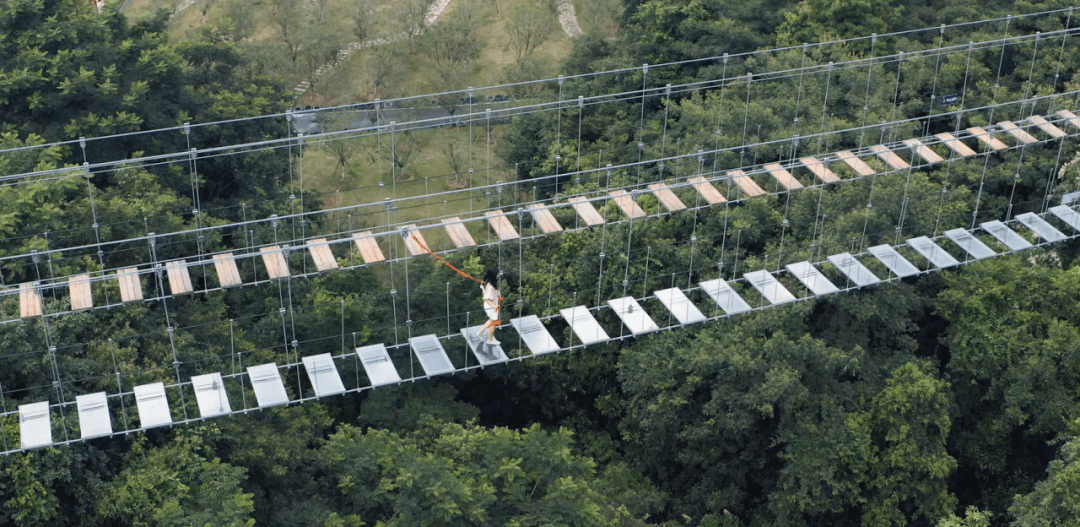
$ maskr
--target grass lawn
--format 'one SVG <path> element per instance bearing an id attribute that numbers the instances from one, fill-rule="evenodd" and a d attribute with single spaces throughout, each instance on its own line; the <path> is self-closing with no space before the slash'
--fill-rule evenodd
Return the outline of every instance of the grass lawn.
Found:
<path id="1" fill-rule="evenodd" d="M 173 10 L 180 4 L 182 0 L 131 0 L 124 12 L 128 19 L 134 21 L 154 13 L 159 9 L 163 9 Z M 119 7 L 124 4 L 124 0 L 109 0 L 107 4 Z"/>
<path id="2" fill-rule="evenodd" d="M 370 213 L 355 214 L 353 219 L 376 227 L 386 222 L 381 202 L 386 198 L 418 198 L 401 204 L 391 221 L 402 222 L 443 215 L 471 216 L 470 211 L 488 207 L 487 197 L 478 191 L 470 197 L 442 202 L 442 198 L 425 198 L 427 194 L 448 191 L 454 170 L 445 151 L 453 144 L 467 187 L 514 179 L 513 170 L 487 169 L 500 163 L 493 152 L 503 130 L 501 126 L 492 126 L 490 142 L 482 122 L 473 127 L 472 160 L 473 174 L 469 178 L 469 127 L 447 128 L 414 132 L 407 143 L 414 151 L 404 169 L 408 179 L 394 178 L 389 154 L 391 139 L 388 133 L 376 138 L 344 139 L 349 165 L 344 171 L 332 146 L 312 144 L 306 148 L 303 164 L 306 189 L 322 195 L 326 208 L 373 203 Z M 386 98 L 430 93 L 438 88 L 428 80 L 438 76 L 432 63 L 416 46 L 404 41 L 384 45 L 399 60 L 396 73 L 376 95 L 365 67 L 374 50 L 366 49 L 354 52 L 297 100 L 298 105 L 332 106 Z M 460 89 L 506 83 L 505 69 L 515 63 L 514 50 L 510 47 L 507 23 L 514 10 L 535 4 L 535 0 L 499 0 L 497 13 L 493 2 L 476 0 L 478 55 L 468 62 L 467 77 Z M 171 39 L 195 38 L 198 28 L 218 22 L 227 12 L 227 0 L 200 0 L 171 20 Z M 243 4 L 255 14 L 252 33 L 241 45 L 257 44 L 282 58 L 286 54 L 279 27 L 273 23 L 270 0 L 256 0 Z M 571 51 L 572 41 L 562 30 L 554 13 L 550 14 L 550 36 L 532 53 L 541 65 L 538 74 L 545 77 L 558 75 L 558 66 Z M 354 41 L 352 16 L 355 4 L 352 0 L 326 0 L 326 31 L 337 31 L 344 43 Z M 600 15 L 611 20 L 617 15 L 596 7 L 616 0 L 577 0 L 580 22 L 586 30 Z M 125 11 L 134 20 L 161 7 L 174 8 L 181 0 L 133 0 Z M 375 11 L 388 22 L 377 25 L 374 37 L 388 37 L 401 31 L 392 22 L 392 1 L 386 0 Z M 440 230 L 428 240 L 435 249 L 450 247 L 449 239 Z M 463 0 L 453 0 L 441 17 L 449 15 Z M 477 242 L 484 243 L 486 237 L 475 231 Z"/>
<path id="3" fill-rule="evenodd" d="M 306 147 L 303 164 L 306 189 L 321 194 L 326 208 L 373 203 L 371 209 L 362 209 L 353 217 L 365 227 L 376 228 L 387 223 L 382 201 L 387 198 L 416 198 L 399 202 L 398 209 L 391 218 L 392 222 L 408 222 L 438 216 L 476 217 L 472 211 L 488 208 L 488 197 L 481 192 L 459 193 L 449 198 L 426 195 L 454 190 L 449 184 L 454 172 L 445 152 L 449 144 L 454 143 L 463 159 L 461 176 L 469 187 L 515 179 L 511 169 L 488 168 L 488 152 L 485 129 L 478 126 L 474 128 L 473 160 L 474 174 L 468 175 L 468 127 L 452 127 L 414 132 L 409 139 L 413 153 L 404 169 L 409 179 L 401 181 L 399 168 L 392 168 L 389 154 L 392 144 L 390 135 L 384 133 L 381 137 L 343 140 L 348 147 L 349 167 L 343 171 L 331 146 L 313 145 Z M 424 235 L 435 250 L 452 248 L 451 243 L 442 230 Z M 476 228 L 470 227 L 478 243 L 484 243 L 492 233 L 480 233 Z M 502 130 L 493 126 L 490 146 L 493 151 Z M 490 206 L 498 206 L 498 196 L 492 195 Z M 405 142 L 400 134 L 395 134 L 394 143 Z M 492 151 L 490 164 L 497 165 L 498 161 Z M 400 176 L 395 180 L 392 171 Z"/>
<path id="4" fill-rule="evenodd" d="M 367 62 L 372 54 L 372 50 L 363 50 L 353 53 L 332 73 L 321 78 L 313 90 L 300 97 L 299 104 L 327 106 L 369 101 L 378 98 L 384 99 L 442 91 L 443 87 L 430 81 L 439 77 L 436 70 L 426 56 L 417 47 L 405 41 L 387 45 L 393 50 L 401 65 L 391 80 L 376 93 L 366 71 Z M 506 27 L 511 10 L 529 5 L 530 0 L 500 0 L 498 15 L 490 3 L 477 3 L 480 25 L 476 32 L 480 51 L 478 56 L 468 62 L 468 80 L 451 89 L 464 89 L 470 86 L 479 87 L 506 83 L 505 69 L 515 63 L 514 51 L 508 43 L 510 38 Z M 550 32 L 549 38 L 533 52 L 533 57 L 543 65 L 539 74 L 545 77 L 558 75 L 558 66 L 570 52 L 573 42 L 561 29 L 556 17 L 553 13 L 550 17 Z M 453 1 L 442 15 L 447 17 L 458 5 Z"/>

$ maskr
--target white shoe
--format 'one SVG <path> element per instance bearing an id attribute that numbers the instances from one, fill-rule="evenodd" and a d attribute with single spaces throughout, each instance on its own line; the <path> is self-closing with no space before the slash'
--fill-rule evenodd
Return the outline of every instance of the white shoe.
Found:
<path id="1" fill-rule="evenodd" d="M 491 346 L 496 346 L 500 344 L 500 341 L 499 341 L 493 338 L 495 337 L 492 337 L 487 340 L 487 344 Z"/>

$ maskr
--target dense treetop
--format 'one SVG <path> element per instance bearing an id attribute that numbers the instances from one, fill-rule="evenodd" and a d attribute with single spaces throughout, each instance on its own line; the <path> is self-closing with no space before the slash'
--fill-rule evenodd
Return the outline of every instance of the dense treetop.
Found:
<path id="1" fill-rule="evenodd" d="M 0 457 L 0 524 L 19 526 L 293 526 L 424 525 L 593 526 L 938 525 L 943 527 L 1076 525 L 1080 512 L 1080 263 L 1074 244 L 991 259 L 951 270 L 625 341 L 450 377 L 171 428 Z M 197 38 L 172 40 L 166 12 L 132 22 L 111 7 L 100 13 L 78 0 L 0 0 L 0 149 L 277 112 L 294 102 L 280 74 L 254 67 L 235 26 L 210 27 Z M 920 233 L 971 220 L 973 210 L 997 219 L 1011 203 L 1041 203 L 1048 174 L 1078 151 L 1072 140 L 914 172 L 909 179 L 879 179 L 871 211 L 868 183 L 839 186 L 821 194 L 765 199 L 707 212 L 654 218 L 634 226 L 631 254 L 648 251 L 648 262 L 608 247 L 635 286 L 652 290 L 711 277 L 726 264 L 762 268 L 781 252 L 806 260 L 849 245 L 852 229 L 891 237 L 906 195 L 915 211 L 905 229 Z M 36 351 L 58 346 L 57 367 L 82 380 L 77 392 L 116 391 L 120 370 L 125 388 L 149 382 L 175 382 L 173 348 L 187 364 L 229 372 L 232 349 L 242 351 L 246 364 L 288 360 L 276 286 L 263 285 L 170 300 L 171 325 L 200 328 L 168 339 L 159 304 L 139 303 L 103 310 L 0 326 L 0 380 L 7 407 L 52 398 L 52 363 Z M 624 0 L 617 31 L 578 38 L 564 68 L 572 73 L 853 37 L 1059 7 L 1063 3 L 826 1 Z M 169 231 L 288 209 L 277 198 L 300 192 L 290 186 L 288 152 L 207 159 L 198 172 L 205 208 L 217 211 L 194 218 L 189 174 L 180 168 L 128 167 L 87 179 L 44 180 L 0 188 L 0 256 L 47 247 L 43 233 L 91 223 L 91 208 L 109 215 L 117 235 L 138 236 L 152 217 Z M 787 137 L 793 92 L 775 83 L 746 107 L 711 90 L 645 106 L 644 114 L 670 117 L 637 133 L 640 104 L 608 105 L 582 118 L 583 164 L 636 159 L 639 138 L 656 155 L 661 134 L 679 138 L 681 151 L 741 144 L 740 132 L 715 126 L 717 113 L 743 111 L 762 139 Z M 290 293 L 298 306 L 290 336 L 313 343 L 304 353 L 337 352 L 339 323 L 364 342 L 391 342 L 396 305 L 373 294 L 389 288 L 390 277 L 371 266 L 292 282 Z M 530 240 L 521 250 L 531 266 L 508 274 L 507 300 L 620 288 L 624 275 L 598 272 L 605 240 L 628 238 L 628 225 Z M 1078 63 L 1064 59 L 1059 78 L 1028 79 L 1024 63 L 1010 59 L 996 80 L 997 53 L 973 54 L 967 80 L 959 75 L 962 56 L 944 59 L 940 82 L 971 82 L 973 105 L 988 103 L 995 90 L 1048 94 L 1076 88 Z M 504 126 L 496 152 L 505 163 L 529 166 L 522 178 L 552 173 L 579 145 L 558 140 L 551 120 L 526 117 Z M 890 117 L 884 109 L 865 117 L 859 110 L 863 96 L 910 118 L 927 112 L 917 104 L 893 110 L 891 86 L 868 87 L 863 73 L 808 80 L 806 96 L 851 99 L 851 111 L 825 115 L 808 103 L 802 116 L 832 130 Z M 449 280 L 433 262 L 413 259 L 412 317 L 441 324 L 447 298 L 473 299 L 475 286 Z M 0 175 L 82 164 L 82 149 L 73 144 L 0 154 Z M 87 151 L 98 159 L 123 159 L 154 147 L 184 148 L 184 135 L 176 133 L 127 135 Z M 205 146 L 281 136 L 268 124 L 212 126 L 201 138 Z M 938 81 L 929 65 L 913 64 L 905 73 L 904 90 L 927 94 Z M 717 76 L 717 63 L 673 70 L 654 82 L 682 82 Z M 497 247 L 448 257 L 471 272 L 498 258 Z M 56 259 L 58 274 L 101 270 L 103 263 L 92 258 Z M 864 57 L 870 51 L 855 45 L 808 59 L 818 63 Z M 798 50 L 770 55 L 768 68 L 794 67 L 803 57 Z M 30 269 L 13 264 L 0 268 L 6 284 L 31 280 Z M 416 49 L 438 62 L 477 50 Z M 1064 13 L 1038 22 L 1044 32 L 1076 24 Z M 784 217 L 816 218 L 824 200 L 829 221 L 784 225 Z M 18 437 L 17 417 L 2 421 L 5 442 Z M 612 87 L 581 82 L 567 91 L 596 93 Z M 1059 190 L 1076 190 L 1077 175 L 1062 173 Z M 163 249 L 191 255 L 195 243 Z M 206 239 L 208 251 L 226 246 L 222 239 Z M 630 182 L 630 174 L 615 174 L 613 185 Z"/>

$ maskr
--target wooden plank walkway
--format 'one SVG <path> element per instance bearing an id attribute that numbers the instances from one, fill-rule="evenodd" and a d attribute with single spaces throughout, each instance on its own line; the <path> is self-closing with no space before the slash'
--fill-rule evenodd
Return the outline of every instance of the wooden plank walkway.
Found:
<path id="1" fill-rule="evenodd" d="M 702 197 L 710 204 L 717 204 L 727 202 L 726 198 L 704 177 L 700 176 L 696 176 L 688 180 Z"/>
<path id="2" fill-rule="evenodd" d="M 355 233 L 352 236 L 364 262 L 368 264 L 386 260 L 377 243 L 376 239 L 371 231 L 363 231 L 365 232 Z"/>
<path id="3" fill-rule="evenodd" d="M 648 187 L 666 209 L 671 212 L 685 210 L 686 206 L 672 191 L 668 186 L 662 183 L 649 184 Z"/>
<path id="4" fill-rule="evenodd" d="M 615 202 L 628 218 L 638 218 L 645 217 L 646 213 L 641 208 L 633 199 L 629 193 L 621 189 L 619 190 L 609 192 L 609 194 Z"/>
<path id="5" fill-rule="evenodd" d="M 121 298 L 123 302 L 128 302 L 139 301 L 143 299 L 143 293 L 140 279 L 138 273 L 138 268 L 132 266 L 131 268 L 120 269 L 116 273 L 119 282 Z"/>
<path id="6" fill-rule="evenodd" d="M 507 217 L 500 211 L 488 211 L 485 214 L 490 225 L 496 232 L 501 241 L 519 238 L 519 235 Z"/>
<path id="7" fill-rule="evenodd" d="M 81 274 L 70 277 L 68 281 L 70 297 L 71 309 L 76 310 L 89 309 L 93 307 L 93 302 L 90 278 L 90 274 Z"/>
<path id="8" fill-rule="evenodd" d="M 800 157 L 800 162 L 816 176 L 820 180 L 824 183 L 835 183 L 840 181 L 840 178 L 827 167 L 819 160 L 814 157 Z"/>
<path id="9" fill-rule="evenodd" d="M 605 223 L 604 219 L 587 199 L 588 198 L 580 197 L 572 197 L 568 199 L 571 204 L 582 220 L 589 226 L 599 225 Z"/>
<path id="10" fill-rule="evenodd" d="M 874 145 L 869 148 L 873 152 L 894 170 L 900 170 L 910 168 L 910 165 L 889 149 L 883 145 Z"/>
<path id="11" fill-rule="evenodd" d="M 188 268 L 185 260 L 167 261 L 165 265 L 172 294 L 179 294 L 191 292 L 193 289 Z"/>
<path id="12" fill-rule="evenodd" d="M 845 150 L 837 152 L 836 155 L 860 176 L 870 176 L 875 174 L 875 171 L 868 165 L 850 151 Z"/>
<path id="13" fill-rule="evenodd" d="M 1069 134 L 1062 130 L 1042 117 L 1037 115 L 1032 115 L 1027 119 L 1033 124 L 1045 133 L 1054 138 L 1062 138 Z"/>
<path id="14" fill-rule="evenodd" d="M 1028 133 L 1010 121 L 999 121 L 997 124 L 1004 130 L 1022 143 L 1030 144 L 1033 143 L 1038 142 L 1038 139 Z"/>
<path id="15" fill-rule="evenodd" d="M 769 172 L 772 177 L 788 190 L 793 190 L 803 188 L 803 185 L 794 178 L 791 173 L 786 170 L 779 163 L 773 163 L 764 165 L 765 170 Z"/>
<path id="16" fill-rule="evenodd" d="M 305 244 L 319 272 L 326 271 L 339 268 L 337 262 L 330 248 L 328 241 L 324 238 L 306 240 Z"/>
<path id="17" fill-rule="evenodd" d="M 737 184 L 747 198 L 752 198 L 764 195 L 767 193 L 762 189 L 747 175 L 741 170 L 728 171 L 728 175 L 732 176 L 732 180 Z"/>
<path id="18" fill-rule="evenodd" d="M 471 247 L 476 245 L 475 241 L 458 216 L 441 220 L 451 240 L 457 248 Z"/>
<path id="19" fill-rule="evenodd" d="M 534 203 L 527 206 L 535 222 L 539 225 L 542 231 L 546 234 L 561 232 L 563 229 L 552 214 L 550 210 L 546 208 L 543 204 L 538 203 Z"/>
<path id="20" fill-rule="evenodd" d="M 962 157 L 968 157 L 976 155 L 975 151 L 949 133 L 939 133 L 934 136 L 943 141 L 945 145 L 954 151 L 958 155 Z"/>
<path id="21" fill-rule="evenodd" d="M 423 255 L 427 253 L 420 244 L 430 248 L 430 244 L 425 239 L 415 224 L 409 224 L 407 227 L 409 235 L 404 240 L 406 248 L 413 256 Z"/>
<path id="22" fill-rule="evenodd" d="M 966 130 L 980 141 L 995 150 L 1001 150 L 1009 148 L 1003 142 L 995 138 L 991 137 L 989 133 L 984 129 L 980 127 L 971 127 Z"/>
<path id="23" fill-rule="evenodd" d="M 915 152 L 927 162 L 931 164 L 943 162 L 945 160 L 931 149 L 924 144 L 918 139 L 913 138 L 902 141 L 907 146 L 915 150 Z"/>
<path id="24" fill-rule="evenodd" d="M 242 281 L 232 252 L 215 255 L 212 258 L 219 281 L 220 286 L 224 288 L 241 285 Z"/>
<path id="25" fill-rule="evenodd" d="M 1074 127 L 1080 128 L 1080 117 L 1077 116 L 1072 112 L 1068 110 L 1060 110 L 1055 113 L 1063 118 L 1070 124 Z"/>
<path id="26" fill-rule="evenodd" d="M 271 279 L 285 278 L 289 276 L 289 271 L 281 247 L 276 245 L 274 246 L 259 248 L 263 262 L 267 269 L 268 274 Z"/>
<path id="27" fill-rule="evenodd" d="M 26 318 L 40 316 L 43 314 L 42 298 L 38 290 L 39 282 L 32 282 L 28 283 L 23 283 L 19 285 L 20 295 L 20 314 L 21 318 Z"/>

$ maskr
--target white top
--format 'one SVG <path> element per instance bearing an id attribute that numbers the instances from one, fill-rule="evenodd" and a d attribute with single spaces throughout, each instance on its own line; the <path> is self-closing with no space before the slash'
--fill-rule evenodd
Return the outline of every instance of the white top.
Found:
<path id="1" fill-rule="evenodd" d="M 493 284 L 481 284 L 482 293 L 482 297 L 485 303 L 485 308 L 490 307 L 494 308 L 498 305 L 499 299 L 499 292 Z"/>

